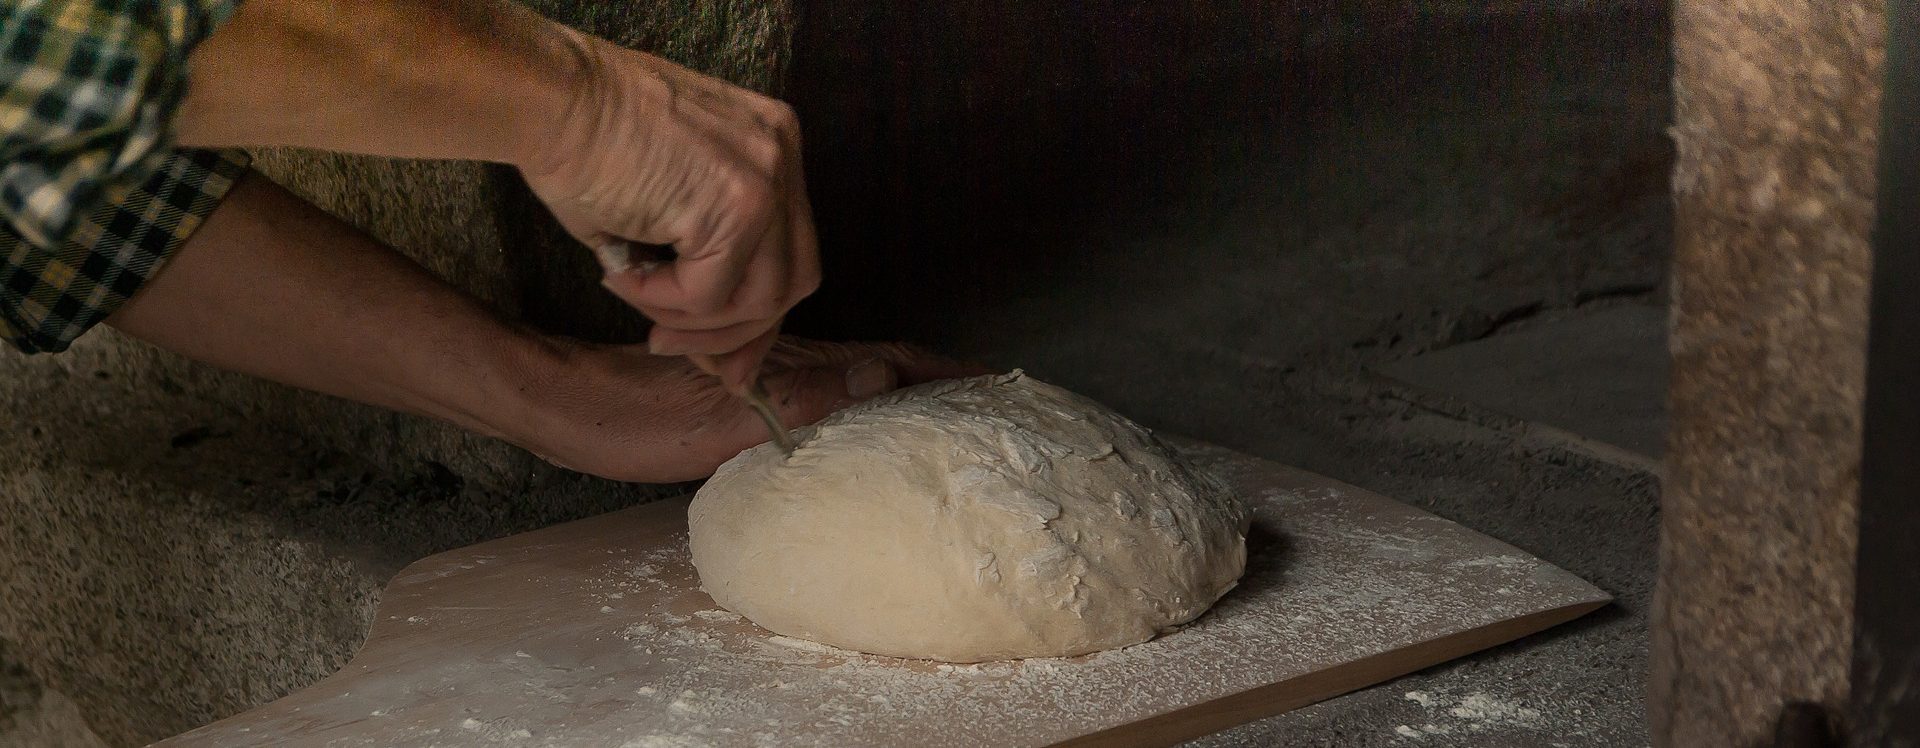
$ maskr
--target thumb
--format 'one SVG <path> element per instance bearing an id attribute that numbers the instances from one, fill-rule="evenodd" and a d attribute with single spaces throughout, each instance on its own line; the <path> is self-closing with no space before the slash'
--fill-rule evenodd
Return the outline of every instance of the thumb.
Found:
<path id="1" fill-rule="evenodd" d="M 790 429 L 814 423 L 838 410 L 896 389 L 900 386 L 900 374 L 892 363 L 880 358 L 866 358 L 850 364 L 837 363 L 790 370 L 770 375 L 763 380 L 783 423 Z"/>

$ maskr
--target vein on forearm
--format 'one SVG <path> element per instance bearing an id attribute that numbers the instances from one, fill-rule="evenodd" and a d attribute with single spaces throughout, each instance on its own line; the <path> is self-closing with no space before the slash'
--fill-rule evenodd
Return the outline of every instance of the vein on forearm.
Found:
<path id="1" fill-rule="evenodd" d="M 202 146 L 299 146 L 384 156 L 473 159 L 520 163 L 539 138 L 538 133 L 571 104 L 586 69 L 584 48 L 578 35 L 506 0 L 387 0 L 347 2 L 320 0 L 251 0 L 190 57 L 190 92 L 175 122 L 181 143 Z"/>

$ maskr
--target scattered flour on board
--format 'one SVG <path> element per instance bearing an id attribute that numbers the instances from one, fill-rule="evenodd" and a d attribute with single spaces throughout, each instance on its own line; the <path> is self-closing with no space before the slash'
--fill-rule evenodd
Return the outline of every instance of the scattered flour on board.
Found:
<path id="1" fill-rule="evenodd" d="M 621 636 L 629 641 L 646 637 L 651 636 L 658 633 L 658 628 L 654 625 L 643 623 L 637 623 L 627 627 L 620 632 Z"/>
<path id="2" fill-rule="evenodd" d="M 668 709 L 674 712 L 684 714 L 703 712 L 701 695 L 694 690 L 683 690 L 677 698 L 668 704 Z"/>
<path id="3" fill-rule="evenodd" d="M 767 640 L 771 643 L 798 650 L 823 654 L 849 656 L 859 656 L 859 653 L 841 649 L 809 640 L 779 635 L 774 635 Z"/>
<path id="4" fill-rule="evenodd" d="M 1510 554 L 1497 554 L 1447 562 L 1449 566 L 1457 568 L 1483 568 L 1492 567 L 1515 568 L 1529 568 L 1535 563 L 1524 557 Z"/>
<path id="5" fill-rule="evenodd" d="M 1294 556 L 1285 576 L 1293 593 L 1285 608 L 1305 618 L 1275 629 L 1277 597 L 1230 596 L 1194 625 L 1146 644 L 1074 658 L 962 664 L 903 660 L 848 651 L 800 638 L 777 635 L 740 636 L 742 619 L 729 611 L 681 607 L 672 596 L 654 605 L 642 622 L 626 623 L 615 630 L 630 648 L 658 665 L 645 686 L 625 685 L 626 698 L 652 703 L 648 736 L 621 735 L 610 744 L 640 746 L 779 743 L 796 735 L 843 736 L 856 729 L 872 741 L 925 739 L 906 723 L 873 720 L 876 714 L 935 715 L 954 725 L 987 725 L 1005 720 L 1008 703 L 1046 705 L 1034 714 L 1076 713 L 1079 721 L 1147 717 L 1151 704 L 1233 693 L 1255 685 L 1245 666 L 1246 648 L 1289 653 L 1289 661 L 1313 661 L 1339 656 L 1357 645 L 1351 632 L 1402 631 L 1408 618 L 1441 619 L 1468 613 L 1450 601 L 1417 594 L 1429 581 L 1417 575 L 1402 577 L 1360 574 L 1348 563 L 1302 564 Z M 1289 526 L 1288 553 L 1307 543 L 1335 546 L 1320 557 L 1332 560 L 1363 556 L 1383 539 L 1377 536 L 1358 537 L 1306 523 Z M 692 578 L 684 556 L 650 561 L 659 580 Z M 614 589 L 631 583 L 631 565 L 616 561 L 603 579 Z M 1257 551 L 1250 563 L 1256 568 L 1290 556 Z M 1140 673 L 1180 672 L 1179 680 L 1141 679 Z M 966 744 L 968 731 L 942 737 L 949 743 Z"/>
<path id="6" fill-rule="evenodd" d="M 509 720 L 482 721 L 474 718 L 466 718 L 460 723 L 460 727 L 465 730 L 478 733 L 485 738 L 497 741 L 511 740 L 516 741 L 532 738 L 530 730 L 523 727 L 519 727 Z"/>
<path id="7" fill-rule="evenodd" d="M 1305 669 L 1407 645 L 1409 634 L 1499 621 L 1536 610 L 1521 596 L 1489 595 L 1496 588 L 1564 589 L 1568 576 L 1425 514 L 1366 533 L 1352 532 L 1356 512 L 1375 512 L 1370 500 L 1318 486 L 1263 497 L 1256 511 L 1270 532 L 1253 549 L 1243 585 L 1194 624 L 1143 645 L 1074 658 L 959 665 L 862 655 L 793 637 L 772 636 L 713 608 L 698 590 L 683 532 L 651 550 L 610 552 L 590 583 L 598 602 L 623 599 L 618 615 L 584 616 L 599 648 L 591 661 L 546 662 L 506 647 L 513 656 L 447 664 L 447 683 L 468 671 L 503 676 L 485 682 L 490 703 L 510 703 L 499 714 L 437 711 L 432 726 L 395 727 L 409 718 L 397 709 L 381 720 L 383 730 L 442 745 L 606 745 L 626 748 L 811 744 L 975 745 L 1003 739 L 1010 729 L 1036 738 L 1070 737 L 1065 731 L 1099 728 L 1148 716 L 1160 706 L 1222 697 L 1299 674 Z M 1496 725 L 1547 726 L 1538 708 L 1480 693 L 1464 695 L 1434 689 L 1406 694 L 1425 712 L 1390 730 L 1408 743 L 1431 735 L 1489 737 Z M 1464 569 L 1429 562 L 1421 543 L 1435 544 L 1439 558 L 1485 559 Z M 1223 478 L 1248 469 L 1222 458 L 1202 461 L 1222 465 Z M 381 698 L 354 705 L 356 717 L 388 704 Z M 610 715 L 605 719 L 580 719 L 582 704 Z M 923 728 L 934 721 L 952 727 L 933 734 Z"/>
<path id="8" fill-rule="evenodd" d="M 630 740 L 622 744 L 620 748 L 707 748 L 715 744 L 707 740 L 683 735 L 651 735 Z"/>
<path id="9" fill-rule="evenodd" d="M 955 665 L 866 655 L 805 640 L 759 632 L 699 593 L 682 533 L 656 549 L 613 556 L 594 578 L 604 601 L 625 593 L 621 620 L 608 620 L 607 632 L 644 670 L 621 679 L 550 668 L 539 673 L 576 704 L 596 699 L 627 704 L 633 717 L 586 724 L 538 739 L 633 748 L 788 744 L 800 735 L 827 744 L 845 744 L 855 734 L 868 743 L 970 745 L 1011 727 L 1039 731 L 1145 718 L 1160 704 L 1218 698 L 1298 673 L 1300 668 L 1407 645 L 1407 632 L 1498 621 L 1535 610 L 1519 596 L 1492 596 L 1493 588 L 1559 584 L 1554 578 L 1533 579 L 1539 562 L 1506 552 L 1439 519 L 1411 515 L 1405 523 L 1354 533 L 1352 497 L 1342 490 L 1313 487 L 1265 499 L 1259 511 L 1278 533 L 1252 549 L 1247 580 L 1203 618 L 1181 630 L 1138 646 L 1073 658 Z M 1471 733 L 1497 725 L 1541 721 L 1539 710 L 1487 696 L 1416 692 L 1407 696 L 1429 713 L 1391 731 L 1403 737 Z M 1438 558 L 1481 559 L 1464 570 L 1433 563 L 1427 543 L 1434 543 Z M 919 728 L 933 718 L 956 729 L 932 737 Z"/>

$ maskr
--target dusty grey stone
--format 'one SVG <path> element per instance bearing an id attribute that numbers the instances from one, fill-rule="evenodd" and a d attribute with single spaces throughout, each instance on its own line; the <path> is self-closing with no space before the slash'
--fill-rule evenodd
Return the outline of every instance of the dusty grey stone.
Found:
<path id="1" fill-rule="evenodd" d="M 17 746 L 46 746 L 64 748 L 93 748 L 106 745 L 89 728 L 76 707 L 61 694 L 43 687 L 35 677 L 11 657 L 8 645 L 0 640 L 0 745 Z"/>
<path id="2" fill-rule="evenodd" d="M 1680 0 L 1675 7 L 1677 141 L 1672 406 L 1650 696 L 1653 735 L 1659 746 L 1757 745 L 1770 740 L 1783 706 L 1797 701 L 1843 709 L 1849 669 L 1872 217 L 1885 24 L 1881 0 L 1738 2 Z"/>

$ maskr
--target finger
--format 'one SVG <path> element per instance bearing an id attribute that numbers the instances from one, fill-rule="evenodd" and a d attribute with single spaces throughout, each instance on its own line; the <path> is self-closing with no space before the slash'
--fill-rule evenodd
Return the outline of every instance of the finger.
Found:
<path id="1" fill-rule="evenodd" d="M 714 209 L 722 213 L 712 230 L 692 230 L 683 234 L 689 238 L 676 246 L 680 256 L 669 266 L 651 275 L 636 301 L 640 304 L 676 309 L 701 318 L 720 317 L 730 312 L 737 315 L 728 322 L 747 321 L 747 317 L 729 306 L 752 264 L 761 260 L 786 241 L 785 206 L 769 195 L 775 187 L 732 189 Z"/>
<path id="2" fill-rule="evenodd" d="M 695 353 L 685 356 L 696 368 L 709 375 L 719 377 L 721 371 L 718 357 L 712 355 Z"/>
<path id="3" fill-rule="evenodd" d="M 780 320 L 776 318 L 736 324 L 713 330 L 685 330 L 655 325 L 649 334 L 648 349 L 651 354 L 663 356 L 682 356 L 698 354 L 721 356 L 735 352 L 756 339 L 776 330 Z"/>
<path id="4" fill-rule="evenodd" d="M 876 359 L 867 359 L 852 365 L 830 364 L 784 371 L 769 375 L 763 380 L 772 397 L 773 404 L 783 423 L 791 429 L 813 423 L 838 410 L 897 388 L 899 384 L 897 374 L 889 363 Z"/>
<path id="5" fill-rule="evenodd" d="M 816 232 L 798 147 L 795 147 L 788 184 L 791 186 L 788 210 L 789 230 L 789 261 L 790 305 L 795 304 L 815 292 L 821 284 L 822 272 Z"/>
<path id="6" fill-rule="evenodd" d="M 773 328 L 731 353 L 719 356 L 716 361 L 716 374 L 721 378 L 723 386 L 730 392 L 737 395 L 746 393 L 760 377 L 764 359 L 778 337 L 778 324 Z"/>
<path id="7" fill-rule="evenodd" d="M 793 261 L 785 250 L 765 252 L 751 263 L 729 306 L 729 311 L 745 317 L 744 321 L 764 320 L 782 317 L 798 299 L 790 298 L 789 280 Z M 779 232 L 783 237 L 788 232 Z"/>
<path id="8" fill-rule="evenodd" d="M 784 250 L 776 250 L 773 243 L 784 241 L 785 229 L 768 231 L 762 246 L 749 252 L 746 257 L 713 255 L 698 257 L 683 255 L 671 263 L 647 265 L 637 264 L 624 273 L 607 274 L 603 286 L 662 325 L 691 330 L 711 330 L 782 315 L 798 299 L 789 299 L 790 259 Z"/>
<path id="9" fill-rule="evenodd" d="M 640 310 L 656 322 L 665 322 L 657 313 L 661 308 L 649 303 L 647 299 L 656 294 L 653 287 L 658 275 L 670 266 L 670 262 L 652 257 L 639 250 L 639 245 L 622 239 L 605 239 L 592 246 L 594 254 L 603 270 L 601 286 L 626 303 Z"/>

